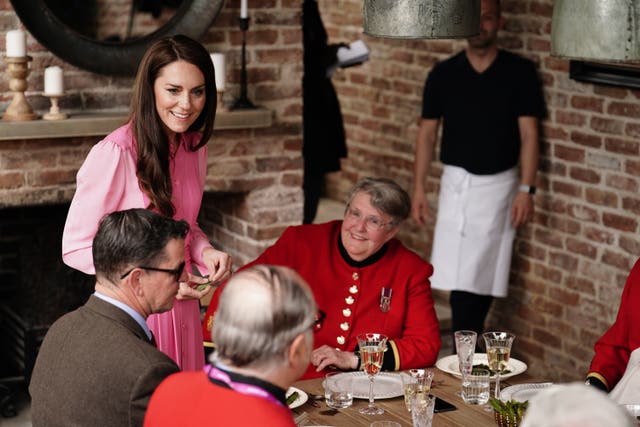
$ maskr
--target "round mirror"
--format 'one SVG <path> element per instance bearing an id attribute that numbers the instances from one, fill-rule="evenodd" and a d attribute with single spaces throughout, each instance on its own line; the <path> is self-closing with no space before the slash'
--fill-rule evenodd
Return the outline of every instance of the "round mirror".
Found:
<path id="1" fill-rule="evenodd" d="M 98 24 L 86 25 L 78 22 L 78 13 L 94 13 L 83 22 L 97 22 L 99 15 L 97 1 L 80 0 L 76 9 L 69 1 L 39 0 L 10 0 L 16 13 L 30 33 L 44 46 L 60 58 L 80 68 L 105 75 L 134 76 L 137 66 L 149 45 L 158 39 L 169 35 L 184 34 L 195 39 L 201 39 L 221 10 L 224 0 L 130 0 L 126 8 L 120 8 L 118 19 L 123 25 L 100 32 Z M 135 26 L 137 13 L 141 11 L 156 18 L 157 25 L 147 33 L 138 33 Z M 150 29 L 149 24 L 143 28 Z"/>

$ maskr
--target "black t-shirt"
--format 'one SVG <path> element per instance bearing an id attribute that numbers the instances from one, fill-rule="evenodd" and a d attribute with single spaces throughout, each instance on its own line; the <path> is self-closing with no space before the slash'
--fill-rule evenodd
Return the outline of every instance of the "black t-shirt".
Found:
<path id="1" fill-rule="evenodd" d="M 520 136 L 517 118 L 524 116 L 543 118 L 545 110 L 540 84 L 533 61 L 500 49 L 494 62 L 482 74 L 475 71 L 469 62 L 464 51 L 436 65 L 428 76 L 424 89 L 422 117 L 426 119 L 442 119 L 442 142 L 440 159 L 444 164 L 462 167 L 470 173 L 481 175 L 500 173 L 518 164 L 520 148 Z"/>

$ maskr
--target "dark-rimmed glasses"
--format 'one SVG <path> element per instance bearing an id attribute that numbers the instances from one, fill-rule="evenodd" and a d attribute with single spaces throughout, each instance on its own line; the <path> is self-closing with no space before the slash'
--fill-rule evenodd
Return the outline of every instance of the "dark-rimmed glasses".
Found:
<path id="1" fill-rule="evenodd" d="M 120 277 L 121 280 L 128 276 L 131 272 L 137 268 L 145 270 L 152 271 L 162 272 L 170 274 L 174 276 L 175 281 L 179 281 L 185 267 L 185 262 L 183 262 L 175 269 L 166 269 L 154 267 L 144 266 L 140 266 L 134 267 L 129 270 Z"/>

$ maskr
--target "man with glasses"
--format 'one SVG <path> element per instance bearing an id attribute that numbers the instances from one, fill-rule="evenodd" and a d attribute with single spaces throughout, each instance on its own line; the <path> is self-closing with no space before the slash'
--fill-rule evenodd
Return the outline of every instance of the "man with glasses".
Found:
<path id="1" fill-rule="evenodd" d="M 211 365 L 206 366 L 204 372 L 184 372 L 168 377 L 158 388 L 151 398 L 144 425 L 149 427 L 210 425 L 227 426 L 295 426 L 285 398 L 286 391 L 302 374 L 307 368 L 313 347 L 314 335 L 312 331 L 318 328 L 320 319 L 311 291 L 302 278 L 289 268 L 263 265 L 256 265 L 233 276 L 221 294 L 219 308 L 215 315 L 213 334 L 217 349 L 211 357 Z"/>
<path id="2" fill-rule="evenodd" d="M 146 323 L 146 318 L 151 314 L 170 310 L 177 294 L 180 280 L 184 278 L 184 240 L 190 227 L 186 222 L 174 220 L 145 209 L 133 209 L 111 213 L 101 220 L 92 247 L 96 276 L 95 292 L 84 306 L 58 319 L 50 328 L 39 351 L 29 388 L 32 399 L 31 413 L 33 426 L 88 426 L 93 425 L 140 426 L 152 392 L 163 379 L 179 370 L 175 362 L 156 348 L 154 339 Z"/>
<path id="3" fill-rule="evenodd" d="M 315 346 L 309 367 L 303 378 L 321 377 L 329 367 L 352 371 L 361 368 L 356 335 L 368 332 L 383 333 L 390 338 L 383 362 L 383 370 L 400 370 L 429 366 L 435 363 L 441 345 L 438 321 L 436 317 L 429 280 L 434 268 L 395 238 L 403 221 L 409 216 L 411 204 L 408 194 L 394 181 L 383 178 L 364 178 L 355 185 L 348 195 L 344 219 L 323 224 L 313 224 L 289 227 L 274 245 L 269 248 L 250 265 L 263 264 L 283 265 L 294 269 L 309 283 L 319 308 L 326 316 L 322 325 L 315 333 Z M 219 289 L 213 296 L 204 321 L 205 337 L 215 325 L 212 316 L 218 306 Z"/>

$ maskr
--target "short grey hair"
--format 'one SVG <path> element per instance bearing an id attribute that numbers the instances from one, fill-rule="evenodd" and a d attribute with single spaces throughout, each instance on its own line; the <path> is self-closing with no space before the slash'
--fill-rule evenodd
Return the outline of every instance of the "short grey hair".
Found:
<path id="1" fill-rule="evenodd" d="M 529 405 L 520 427 L 607 427 L 611 426 L 622 427 L 633 427 L 637 425 L 625 408 L 619 405 L 611 399 L 604 392 L 582 383 L 571 383 L 554 385 L 538 393 L 529 401 Z"/>
<path id="2" fill-rule="evenodd" d="M 236 367 L 258 367 L 286 361 L 286 350 L 295 338 L 306 331 L 311 332 L 317 312 L 317 306 L 310 289 L 304 280 L 292 269 L 280 266 L 257 265 L 236 274 L 231 278 L 222 292 L 217 310 L 214 316 L 212 336 L 217 348 L 211 358 L 211 362 L 220 361 L 230 363 Z"/>
<path id="3" fill-rule="evenodd" d="M 396 225 L 407 219 L 411 211 L 411 199 L 407 192 L 394 181 L 388 178 L 379 178 L 365 177 L 356 183 L 347 196 L 346 208 L 348 208 L 357 194 L 361 193 L 365 193 L 369 195 L 372 206 L 388 215 L 392 217 L 392 222 Z"/>

